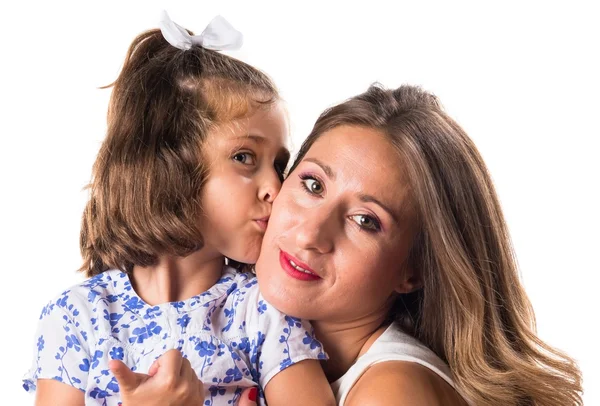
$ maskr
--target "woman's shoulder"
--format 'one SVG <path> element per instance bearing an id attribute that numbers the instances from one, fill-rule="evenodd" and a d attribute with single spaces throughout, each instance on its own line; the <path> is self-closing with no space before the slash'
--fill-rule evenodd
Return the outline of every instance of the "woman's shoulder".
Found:
<path id="1" fill-rule="evenodd" d="M 371 366 L 354 385 L 345 402 L 345 406 L 361 405 L 366 406 L 392 405 L 433 406 L 439 405 L 450 406 L 467 406 L 467 404 L 454 388 L 432 370 L 414 362 L 398 361 L 386 361 Z"/>

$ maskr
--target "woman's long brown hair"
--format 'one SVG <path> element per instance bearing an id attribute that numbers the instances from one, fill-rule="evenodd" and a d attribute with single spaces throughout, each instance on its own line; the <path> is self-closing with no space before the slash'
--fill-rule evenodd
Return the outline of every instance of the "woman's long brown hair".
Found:
<path id="1" fill-rule="evenodd" d="M 366 92 L 327 110 L 319 118 L 296 158 L 296 165 L 322 134 L 340 125 L 353 125 L 377 129 L 384 133 L 398 153 L 398 165 L 407 171 L 414 205 L 417 209 L 420 228 L 406 263 L 421 272 L 423 288 L 411 294 L 399 296 L 391 315 L 408 331 L 434 351 L 449 364 L 459 391 L 476 405 L 504 406 L 509 405 L 582 405 L 581 373 L 575 362 L 562 352 L 547 345 L 536 336 L 534 312 L 520 280 L 510 237 L 490 175 L 475 145 L 458 124 L 445 114 L 436 97 L 414 86 L 403 86 L 393 91 L 374 85 Z"/>

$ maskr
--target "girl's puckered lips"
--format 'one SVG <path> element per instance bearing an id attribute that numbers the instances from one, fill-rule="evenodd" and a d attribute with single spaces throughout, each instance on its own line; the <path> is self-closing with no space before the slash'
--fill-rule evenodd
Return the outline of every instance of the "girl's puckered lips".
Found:
<path id="1" fill-rule="evenodd" d="M 269 216 L 264 217 L 259 219 L 256 219 L 254 220 L 263 231 L 267 230 L 266 229 L 268 224 Z"/>

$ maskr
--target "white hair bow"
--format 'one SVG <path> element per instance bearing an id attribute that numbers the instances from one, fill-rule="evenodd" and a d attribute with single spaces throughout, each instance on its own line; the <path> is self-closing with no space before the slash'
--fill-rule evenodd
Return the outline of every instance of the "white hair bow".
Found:
<path id="1" fill-rule="evenodd" d="M 216 16 L 208 25 L 201 34 L 192 36 L 182 27 L 172 21 L 169 17 L 166 11 L 163 11 L 159 25 L 164 38 L 173 46 L 183 50 L 188 50 L 194 45 L 199 45 L 204 48 L 214 50 L 234 50 L 238 49 L 242 46 L 243 38 L 242 34 L 234 28 L 221 16 Z"/>

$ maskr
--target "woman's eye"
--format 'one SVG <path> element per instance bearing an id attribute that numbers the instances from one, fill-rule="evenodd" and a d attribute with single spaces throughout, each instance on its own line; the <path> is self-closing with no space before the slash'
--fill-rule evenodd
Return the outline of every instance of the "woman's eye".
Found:
<path id="1" fill-rule="evenodd" d="M 372 217 L 370 216 L 364 215 L 360 214 L 362 215 L 355 215 L 350 217 L 362 228 L 371 231 L 378 231 L 382 228 L 381 227 L 378 221 Z"/>
<path id="2" fill-rule="evenodd" d="M 253 155 L 249 153 L 243 152 L 245 153 L 239 153 L 235 154 L 232 158 L 233 160 L 241 163 L 247 165 L 251 165 L 255 163 L 255 159 Z"/>
<path id="3" fill-rule="evenodd" d="M 307 191 L 308 191 L 313 194 L 317 195 L 321 195 L 322 194 L 324 190 L 322 185 L 318 180 L 311 178 L 306 178 L 308 179 L 303 179 L 303 184 Z"/>

